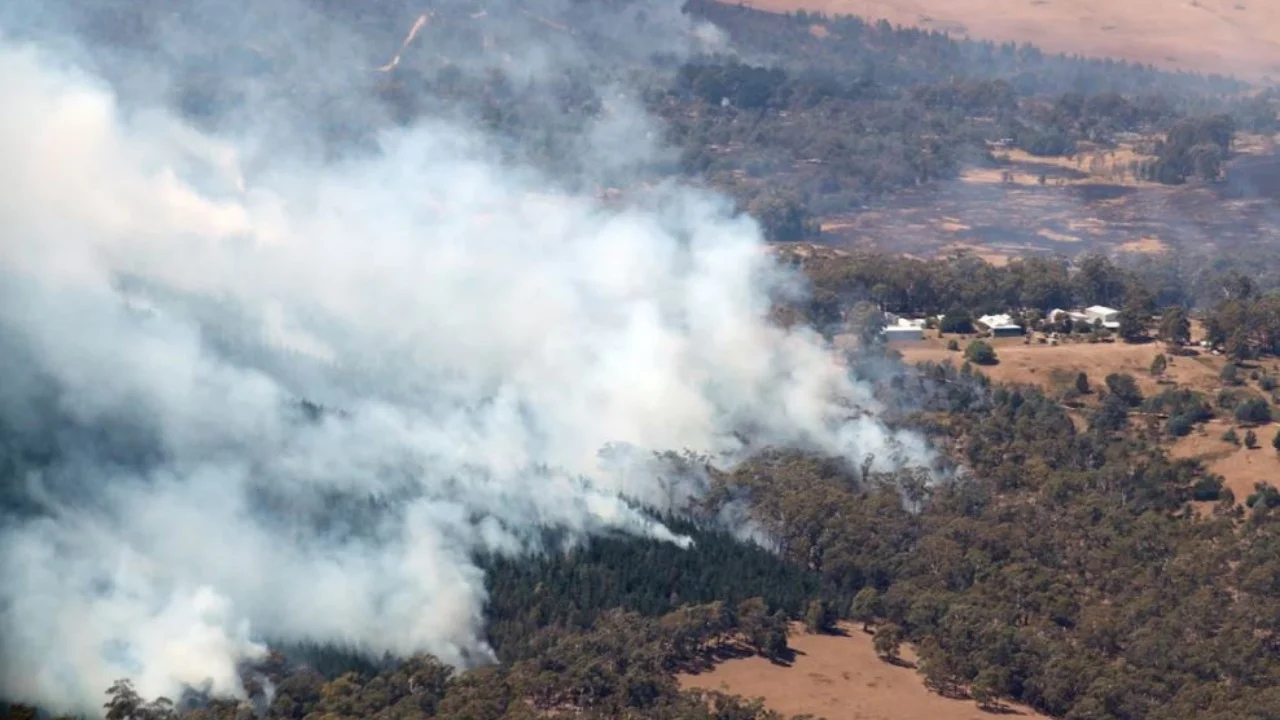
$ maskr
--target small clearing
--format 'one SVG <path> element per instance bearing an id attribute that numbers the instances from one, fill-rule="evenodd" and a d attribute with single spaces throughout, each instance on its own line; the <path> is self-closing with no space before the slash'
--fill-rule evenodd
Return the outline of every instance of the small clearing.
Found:
<path id="1" fill-rule="evenodd" d="M 796 629 L 788 641 L 796 654 L 791 666 L 779 665 L 758 656 L 726 661 L 707 672 L 677 677 L 682 687 L 719 690 L 750 697 L 759 697 L 772 709 L 790 715 L 807 713 L 833 720 L 989 720 L 996 715 L 980 710 L 971 700 L 948 699 L 931 692 L 925 687 L 922 677 L 911 667 L 890 664 L 876 657 L 870 636 L 855 625 L 841 624 L 842 635 L 815 635 Z M 1023 707 L 1006 707 L 1002 714 L 1032 718 L 1045 717 Z M 905 648 L 903 658 L 910 663 L 915 657 Z"/>
<path id="2" fill-rule="evenodd" d="M 1259 448 L 1251 450 L 1234 445 L 1221 439 L 1222 434 L 1231 426 L 1226 423 L 1214 422 L 1208 424 L 1200 431 L 1178 440 L 1169 451 L 1175 457 L 1200 459 L 1210 472 L 1223 476 L 1225 486 L 1231 490 L 1237 503 L 1244 503 L 1248 496 L 1254 492 L 1255 483 L 1263 482 L 1280 486 L 1280 455 L 1272 448 L 1272 443 L 1280 427 L 1274 424 L 1252 428 L 1258 439 Z M 1243 439 L 1246 428 L 1236 428 L 1237 434 Z"/>

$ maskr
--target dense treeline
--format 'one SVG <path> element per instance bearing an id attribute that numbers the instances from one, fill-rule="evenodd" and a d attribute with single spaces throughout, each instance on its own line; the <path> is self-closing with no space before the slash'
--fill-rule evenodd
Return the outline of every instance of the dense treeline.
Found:
<path id="1" fill-rule="evenodd" d="M 785 554 L 796 564 L 834 553 L 841 562 L 824 562 L 818 570 L 834 581 L 876 567 L 879 579 L 863 581 L 877 592 L 849 611 L 898 628 L 919 646 L 921 671 L 938 691 L 1011 697 L 1055 716 L 1114 718 L 1265 718 L 1277 707 L 1276 618 L 1280 616 L 1280 558 L 1275 517 L 1265 509 L 1240 525 L 1231 497 L 1225 491 L 1213 517 L 1202 519 L 1187 511 L 1187 503 L 1213 481 L 1196 462 L 1171 460 L 1136 432 L 1098 422 L 1090 431 L 1077 432 L 1062 406 L 1033 389 L 999 389 L 992 393 L 929 395 L 933 408 L 950 410 L 945 432 L 973 474 L 966 480 L 935 484 L 910 498 L 923 508 L 918 514 L 902 513 L 898 503 L 880 505 L 876 513 L 875 490 L 851 488 L 846 479 L 803 470 L 780 477 L 744 467 L 723 481 L 750 485 L 759 517 L 776 531 L 802 540 Z M 930 378 L 965 384 L 965 374 L 937 366 L 897 384 L 901 393 Z M 870 543 L 845 540 L 859 533 L 875 534 Z"/>
<path id="2" fill-rule="evenodd" d="M 716 652 L 741 652 L 738 636 L 770 621 L 760 616 L 758 603 L 747 603 L 735 613 L 718 604 L 685 607 L 660 619 L 615 610 L 600 615 L 590 630 L 568 635 L 550 629 L 527 639 L 540 652 L 532 659 L 460 673 L 428 656 L 417 656 L 373 672 L 349 672 L 330 678 L 277 654 L 245 672 L 246 686 L 252 697 L 248 703 L 186 698 L 177 703 L 164 699 L 142 699 L 127 681 L 120 681 L 108 690 L 105 706 L 107 720 L 236 720 L 248 717 L 330 720 L 369 718 L 404 720 L 435 717 L 477 720 L 531 719 L 569 712 L 580 718 L 654 718 L 666 720 L 780 720 L 784 717 L 753 702 L 716 692 L 679 691 L 672 670 Z M 28 708 L 10 707 L 6 716 L 27 720 L 35 714 Z"/>
<path id="3" fill-rule="evenodd" d="M 540 628 L 554 626 L 571 632 L 591 628 L 601 612 L 619 608 L 652 617 L 673 612 L 685 605 L 720 602 L 733 609 L 758 596 L 771 614 L 780 611 L 789 617 L 801 617 L 811 599 L 822 598 L 838 605 L 842 601 L 826 598 L 821 578 L 811 571 L 781 562 L 775 554 L 718 530 L 700 528 L 684 519 L 666 518 L 673 531 L 690 535 L 696 544 L 687 552 L 669 543 L 631 538 L 603 538 L 569 552 L 534 558 L 490 558 L 485 561 L 490 599 L 487 611 L 489 639 L 501 659 L 509 661 L 531 655 L 530 642 Z"/>
<path id="4" fill-rule="evenodd" d="M 830 329 L 850 320 L 849 312 L 858 302 L 869 302 L 879 309 L 909 316 L 944 314 L 973 318 L 985 313 L 1015 312 L 1029 315 L 1025 320 L 1043 319 L 1051 309 L 1103 305 L 1123 311 L 1127 308 L 1155 313 L 1175 308 L 1185 317 L 1185 310 L 1205 311 L 1210 341 L 1225 345 L 1235 335 L 1243 348 L 1270 352 L 1280 335 L 1276 295 L 1262 292 L 1260 284 L 1237 270 L 1208 267 L 1189 268 L 1178 258 L 1146 258 L 1138 264 L 1093 253 L 1076 258 L 1028 256 L 997 266 L 969 253 L 926 259 L 875 252 L 840 252 L 815 246 L 777 247 L 779 261 L 803 273 L 812 290 L 797 314 L 815 327 Z"/>

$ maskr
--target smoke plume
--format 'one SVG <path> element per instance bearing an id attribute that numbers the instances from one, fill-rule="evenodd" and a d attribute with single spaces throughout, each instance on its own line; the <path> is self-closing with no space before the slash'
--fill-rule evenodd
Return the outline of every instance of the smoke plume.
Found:
<path id="1" fill-rule="evenodd" d="M 305 103 L 349 91 L 347 74 L 299 92 L 291 106 L 260 77 L 221 122 L 206 126 L 173 109 L 163 87 L 173 68 L 51 30 L 68 15 L 49 11 L 37 26 L 0 14 L 0 85 L 7 91 L 0 126 L 0 421 L 4 509 L 0 528 L 0 695 L 57 709 L 97 713 L 107 685 L 131 677 L 143 696 L 176 696 L 187 686 L 240 695 L 237 664 L 265 653 L 264 639 L 338 644 L 375 654 L 429 652 L 463 665 L 488 659 L 482 622 L 485 592 L 476 552 L 538 553 L 544 527 L 581 539 L 608 529 L 688 544 L 622 498 L 678 510 L 701 489 L 603 460 L 601 450 L 614 443 L 648 450 L 689 449 L 731 461 L 756 443 L 803 446 L 860 459 L 872 452 L 880 469 L 928 460 L 923 445 L 875 420 L 876 404 L 811 331 L 779 329 L 765 320 L 772 295 L 796 291 L 795 280 L 772 265 L 755 224 L 715 196 L 675 182 L 660 183 L 623 205 L 608 205 L 525 162 L 460 113 L 429 113 L 410 122 L 377 124 L 372 147 L 346 155 L 320 152 L 320 122 Z M 660 131 L 624 98 L 576 135 L 577 165 L 620 171 L 660 154 Z M 395 36 L 360 67 L 349 44 L 330 45 L 337 63 L 372 75 L 404 38 Z M 548 51 L 567 41 L 551 30 L 537 42 L 545 73 L 558 72 L 580 54 Z M 182 33 L 166 27 L 154 44 L 169 53 Z M 313 39 L 291 39 L 296 54 Z"/>

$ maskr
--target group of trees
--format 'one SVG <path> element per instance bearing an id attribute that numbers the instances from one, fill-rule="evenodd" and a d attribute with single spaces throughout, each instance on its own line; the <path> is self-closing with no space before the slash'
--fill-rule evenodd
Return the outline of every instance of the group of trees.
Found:
<path id="1" fill-rule="evenodd" d="M 670 720 L 783 720 L 783 716 L 754 702 L 717 692 L 679 691 L 672 671 L 683 663 L 735 643 L 739 632 L 750 632 L 752 606 L 733 614 L 719 604 L 686 607 L 662 618 L 619 611 L 602 612 L 590 630 L 569 634 L 550 628 L 527 639 L 541 651 L 532 659 L 460 673 L 429 656 L 417 656 L 367 672 L 347 672 L 328 677 L 276 654 L 244 673 L 257 713 L 237 702 L 217 700 L 178 706 L 166 699 L 144 701 L 126 680 L 110 687 L 105 704 L 106 720 L 176 720 L 180 715 L 190 720 L 240 720 L 246 717 L 329 720 L 355 719 L 404 720 L 436 717 L 475 720 L 528 720 L 569 711 L 581 718 L 656 718 Z M 269 696 L 264 691 L 268 682 L 275 691 Z"/>
<path id="2" fill-rule="evenodd" d="M 823 564 L 819 571 L 836 582 L 848 575 L 848 566 L 880 568 L 876 624 L 893 624 L 918 645 L 921 671 L 938 690 L 1017 699 L 1057 717 L 1265 718 L 1275 708 L 1280 667 L 1274 660 L 1280 593 L 1280 547 L 1275 540 L 1276 517 L 1261 499 L 1243 524 L 1231 494 L 1196 462 L 1172 460 L 1129 423 L 1094 422 L 1090 430 L 1078 432 L 1060 405 L 1033 388 L 991 390 L 953 367 L 922 367 L 893 384 L 896 394 L 920 389 L 929 400 L 925 408 L 950 412 L 945 431 L 975 475 L 970 480 L 930 486 L 920 514 L 902 516 L 875 501 L 875 490 L 851 490 L 849 478 L 812 473 L 775 484 L 762 480 L 751 484 L 763 519 L 797 527 L 793 536 L 812 540 L 793 549 L 793 562 L 834 555 L 841 563 Z M 880 510 L 878 541 L 859 553 L 840 544 L 846 504 L 832 504 L 838 487 Z M 1145 402 L 1130 377 L 1107 377 L 1106 389 L 1127 411 Z M 1199 519 L 1185 508 L 1190 500 L 1218 500 L 1213 516 Z M 805 513 L 805 498 L 811 493 L 829 513 Z M 908 484 L 899 490 L 913 503 L 915 490 Z M 900 542 L 908 552 L 880 554 Z M 952 389 L 967 384 L 980 392 L 965 393 Z M 946 379 L 945 394 L 930 385 Z M 862 528 L 861 514 L 848 524 Z"/>
<path id="3" fill-rule="evenodd" d="M 882 310 L 907 315 L 944 315 L 942 331 L 953 333 L 972 332 L 974 316 L 1013 310 L 1024 314 L 1023 323 L 1043 320 L 1052 309 L 1098 304 L 1119 307 L 1133 319 L 1134 332 L 1147 332 L 1151 313 L 1157 309 L 1155 297 L 1138 275 L 1102 255 L 1087 255 L 1074 262 L 1058 257 L 1026 257 L 998 267 L 970 254 L 929 260 L 879 253 L 793 253 L 780 248 L 778 258 L 803 272 L 813 288 L 802 314 L 819 329 L 839 320 L 848 308 L 865 301 Z M 1178 334 L 1186 320 L 1185 311 L 1176 309 L 1170 317 L 1170 330 Z"/>
<path id="4" fill-rule="evenodd" d="M 1180 184 L 1192 177 L 1210 181 L 1219 179 L 1223 166 L 1230 152 L 1235 131 L 1235 121 L 1228 115 L 1219 114 L 1207 117 L 1189 118 L 1178 121 L 1167 133 L 1165 139 L 1156 145 L 1156 159 L 1143 166 L 1142 172 L 1147 178 L 1166 184 Z"/>
<path id="5" fill-rule="evenodd" d="M 1251 289 L 1241 294 L 1228 297 L 1206 314 L 1204 322 L 1206 337 L 1210 342 L 1222 345 L 1226 354 L 1234 360 L 1244 360 L 1264 355 L 1274 355 L 1280 353 L 1280 293 L 1261 294 Z"/>
<path id="6" fill-rule="evenodd" d="M 1168 285 L 1180 277 L 1174 266 L 1164 274 L 1150 264 L 1131 268 L 1102 255 L 1090 254 L 1071 260 L 1059 257 L 1024 257 L 998 267 L 968 253 L 930 260 L 872 252 L 796 252 L 782 246 L 776 253 L 782 262 L 804 273 L 812 290 L 802 306 L 795 308 L 797 315 L 818 329 L 860 328 L 859 316 L 874 322 L 882 310 L 909 316 L 943 315 L 939 328 L 945 333 L 967 334 L 974 331 L 973 319 L 980 314 L 1012 311 L 1022 324 L 1032 326 L 1045 321 L 1052 309 L 1096 305 L 1118 308 L 1119 336 L 1131 342 L 1154 338 L 1176 347 L 1190 342 L 1190 308 L 1197 305 L 1203 314 L 1206 339 L 1237 361 L 1280 353 L 1280 292 L 1262 293 L 1258 284 L 1239 272 L 1205 273 L 1175 289 Z M 1092 332 L 1092 325 L 1080 327 L 1062 315 L 1050 327 L 1059 332 Z"/>

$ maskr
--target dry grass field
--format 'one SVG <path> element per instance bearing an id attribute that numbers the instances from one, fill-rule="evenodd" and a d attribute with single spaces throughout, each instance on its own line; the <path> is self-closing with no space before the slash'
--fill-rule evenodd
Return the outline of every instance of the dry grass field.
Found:
<path id="1" fill-rule="evenodd" d="M 1229 424 L 1214 422 L 1207 425 L 1203 430 L 1180 439 L 1172 446 L 1171 453 L 1174 457 L 1200 459 L 1211 472 L 1223 476 L 1225 486 L 1232 491 L 1238 503 L 1243 503 L 1253 491 L 1256 483 L 1266 482 L 1280 487 L 1280 456 L 1273 448 L 1271 444 L 1280 427 L 1276 424 L 1255 428 L 1260 447 L 1252 450 L 1236 446 L 1221 439 Z M 1238 429 L 1238 434 L 1243 435 L 1244 430 Z"/>
<path id="2" fill-rule="evenodd" d="M 1165 352 L 1165 346 L 1156 342 L 1133 345 L 1119 342 L 1090 344 L 1084 341 L 1065 342 L 1056 346 L 1037 343 L 1025 344 L 1023 338 L 999 338 L 986 340 L 997 350 L 998 364 L 979 369 L 997 382 L 1039 385 L 1049 391 L 1063 390 L 1081 372 L 1085 372 L 1094 384 L 1101 384 L 1108 374 L 1124 372 L 1134 376 L 1145 395 L 1159 392 L 1162 386 L 1148 372 L 1155 355 Z M 1221 385 L 1219 376 L 1226 361 L 1221 356 L 1202 355 L 1194 357 L 1168 357 L 1170 362 L 1164 380 L 1207 393 L 1215 392 Z M 964 362 L 961 352 L 946 350 L 946 340 L 931 335 L 923 341 L 892 344 L 909 364 L 925 361 L 939 362 L 949 359 L 958 365 Z M 962 349 L 969 340 L 961 337 L 958 343 Z"/>
<path id="3" fill-rule="evenodd" d="M 768 707 L 789 715 L 807 713 L 833 720 L 985 720 L 996 716 L 980 710 L 973 701 L 944 698 L 927 690 L 922 678 L 914 669 L 883 662 L 875 654 L 870 637 L 857 626 L 841 624 L 845 635 L 814 635 L 795 628 L 789 642 L 797 654 L 791 666 L 778 665 L 758 656 L 727 661 L 707 672 L 678 677 L 684 688 L 716 689 L 746 696 L 763 698 Z M 1014 717 L 1043 718 L 1027 708 L 1008 707 L 1001 713 Z M 903 657 L 909 661 L 914 659 L 909 650 L 904 648 Z"/>
<path id="4" fill-rule="evenodd" d="M 1230 74 L 1259 82 L 1280 76 L 1280 4 L 1270 0 L 996 0 L 750 0 L 746 3 L 759 9 L 782 12 L 802 9 L 830 14 L 849 14 L 943 31 L 956 35 L 1002 42 L 1034 43 L 1048 51 L 1117 58 L 1173 69 Z"/>

